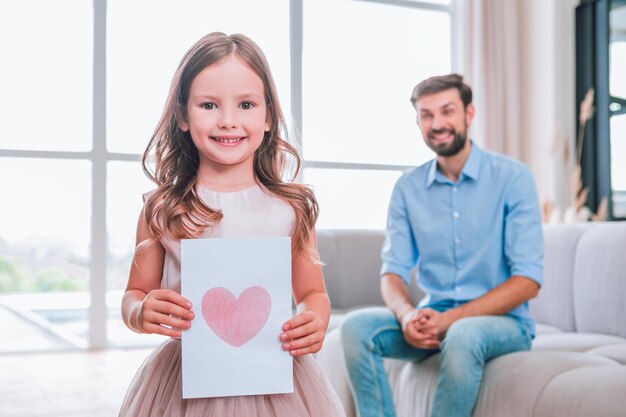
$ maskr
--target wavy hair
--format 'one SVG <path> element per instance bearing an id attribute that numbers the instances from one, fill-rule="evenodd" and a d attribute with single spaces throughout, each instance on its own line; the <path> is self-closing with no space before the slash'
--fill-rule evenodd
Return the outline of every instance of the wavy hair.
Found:
<path id="1" fill-rule="evenodd" d="M 222 219 L 221 211 L 208 207 L 200 198 L 196 190 L 199 156 L 188 132 L 184 132 L 179 125 L 187 119 L 186 109 L 191 85 L 196 76 L 207 67 L 233 54 L 244 61 L 263 81 L 266 106 L 270 122 L 270 131 L 265 133 L 262 143 L 255 152 L 253 166 L 255 180 L 267 192 L 285 201 L 293 207 L 295 214 L 295 226 L 292 238 L 292 250 L 294 254 L 301 254 L 314 261 L 319 260 L 316 250 L 308 244 L 318 216 L 318 204 L 312 191 L 307 186 L 294 183 L 301 167 L 301 161 L 297 151 L 287 140 L 287 130 L 268 62 L 259 47 L 247 36 L 240 34 L 228 35 L 215 31 L 198 40 L 184 55 L 173 77 L 163 113 L 143 155 L 142 164 L 144 172 L 158 186 L 156 191 L 150 195 L 145 204 L 145 220 L 152 234 L 147 244 L 152 243 L 165 236 L 181 239 L 198 237 L 205 228 L 215 225 Z"/>

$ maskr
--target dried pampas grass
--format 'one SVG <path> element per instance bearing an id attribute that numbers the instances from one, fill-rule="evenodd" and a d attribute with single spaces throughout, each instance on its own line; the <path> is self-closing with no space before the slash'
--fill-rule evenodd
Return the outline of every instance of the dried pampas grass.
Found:
<path id="1" fill-rule="evenodd" d="M 581 103 L 579 113 L 579 126 L 575 156 L 572 159 L 570 141 L 555 134 L 552 146 L 552 153 L 561 160 L 564 166 L 569 167 L 572 172 L 570 182 L 568 204 L 561 216 L 558 209 L 550 199 L 542 204 L 542 215 L 544 223 L 568 223 L 590 221 L 605 221 L 608 217 L 608 198 L 603 197 L 596 213 L 592 212 L 586 205 L 589 191 L 588 187 L 583 187 L 581 171 L 581 161 L 585 127 L 588 120 L 592 118 L 594 113 L 594 89 L 590 87 Z"/>

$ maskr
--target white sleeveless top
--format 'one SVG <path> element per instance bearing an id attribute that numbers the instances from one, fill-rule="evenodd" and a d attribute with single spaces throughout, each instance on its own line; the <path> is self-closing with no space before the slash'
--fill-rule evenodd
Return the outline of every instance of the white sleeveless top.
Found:
<path id="1" fill-rule="evenodd" d="M 203 202 L 210 208 L 222 211 L 223 217 L 218 224 L 203 231 L 200 238 L 245 237 L 291 237 L 295 224 L 295 214 L 293 208 L 287 203 L 263 190 L 259 184 L 239 191 L 231 192 L 217 192 L 198 186 L 198 193 Z M 180 293 L 181 286 L 180 251 L 180 240 L 164 237 L 160 241 L 165 249 L 165 255 L 161 288 L 174 290 Z"/>

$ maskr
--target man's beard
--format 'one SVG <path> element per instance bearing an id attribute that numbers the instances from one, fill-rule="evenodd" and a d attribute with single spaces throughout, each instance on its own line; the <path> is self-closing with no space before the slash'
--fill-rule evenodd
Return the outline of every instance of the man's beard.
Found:
<path id="1" fill-rule="evenodd" d="M 427 146 L 439 156 L 448 157 L 458 154 L 465 146 L 467 139 L 467 129 L 460 133 L 453 129 L 441 129 L 439 130 L 431 130 L 428 135 L 428 139 L 426 142 Z M 444 132 L 447 132 L 453 135 L 453 141 L 449 144 L 442 144 L 438 146 L 433 144 L 434 135 Z"/>

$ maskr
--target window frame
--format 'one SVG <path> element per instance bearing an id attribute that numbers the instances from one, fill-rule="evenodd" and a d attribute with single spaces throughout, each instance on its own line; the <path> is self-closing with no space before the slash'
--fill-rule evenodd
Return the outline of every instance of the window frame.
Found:
<path id="1" fill-rule="evenodd" d="M 610 118 L 615 116 L 609 107 L 612 102 L 619 99 L 610 95 L 609 79 L 610 39 L 610 28 L 609 15 L 612 3 L 626 4 L 625 0 L 582 0 L 580 5 L 576 7 L 576 112 L 589 88 L 594 88 L 595 93 L 594 106 L 595 110 L 593 116 L 585 123 L 583 135 L 577 139 L 576 147 L 582 146 L 581 157 L 582 184 L 589 189 L 587 197 L 588 205 L 592 212 L 597 212 L 603 198 L 607 199 L 608 220 L 626 220 L 626 217 L 614 216 L 614 196 L 618 196 L 621 200 L 626 200 L 626 192 L 613 190 L 611 183 L 611 155 Z M 577 114 L 576 121 L 577 132 L 581 130 L 581 123 Z"/>
<path id="2" fill-rule="evenodd" d="M 303 0 L 290 0 L 291 34 L 291 110 L 296 131 L 301 132 L 305 129 L 303 125 L 302 96 L 302 79 L 303 27 Z M 444 5 L 420 1 L 402 0 L 344 0 L 349 1 L 384 4 L 392 6 L 407 7 L 435 11 L 446 12 L 450 14 L 451 24 L 451 63 L 453 69 L 459 69 L 459 55 L 456 47 L 457 43 L 457 33 L 460 21 L 456 12 L 459 8 L 455 5 L 459 0 L 451 0 L 450 5 Z M 413 167 L 409 165 L 342 162 L 305 159 L 303 163 L 304 169 L 309 168 L 352 170 L 367 170 L 394 171 L 403 172 Z M 301 135 L 295 138 L 301 149 L 303 145 Z"/>

